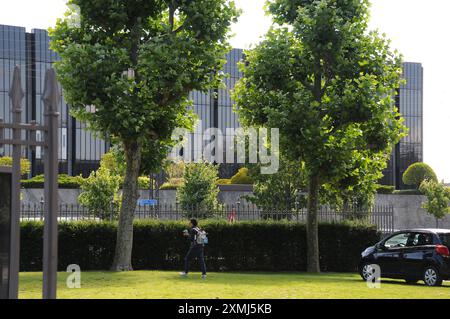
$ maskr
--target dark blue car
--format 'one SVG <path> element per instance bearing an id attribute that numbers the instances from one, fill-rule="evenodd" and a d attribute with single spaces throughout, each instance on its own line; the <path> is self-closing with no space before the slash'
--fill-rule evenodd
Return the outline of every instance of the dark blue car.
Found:
<path id="1" fill-rule="evenodd" d="M 381 277 L 399 279 L 404 279 L 408 283 L 413 284 L 422 279 L 427 286 L 440 286 L 444 280 L 450 280 L 450 256 L 449 252 L 450 244 L 450 230 L 442 229 L 413 229 L 407 230 L 399 231 L 387 237 L 375 245 L 366 249 L 362 254 L 359 266 L 359 270 L 361 277 L 365 280 L 372 278 L 375 270 L 374 264 L 378 266 L 381 272 Z"/>

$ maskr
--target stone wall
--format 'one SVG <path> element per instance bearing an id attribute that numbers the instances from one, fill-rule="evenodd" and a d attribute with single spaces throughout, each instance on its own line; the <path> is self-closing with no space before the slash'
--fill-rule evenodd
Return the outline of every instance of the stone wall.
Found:
<path id="1" fill-rule="evenodd" d="M 393 206 L 394 212 L 394 227 L 399 230 L 403 229 L 418 228 L 436 228 L 437 226 L 435 218 L 428 214 L 426 212 L 422 207 L 422 203 L 426 201 L 426 197 L 418 195 L 378 195 L 376 201 L 377 204 L 384 205 L 389 205 Z M 438 222 L 438 227 L 450 229 L 450 215 Z"/>

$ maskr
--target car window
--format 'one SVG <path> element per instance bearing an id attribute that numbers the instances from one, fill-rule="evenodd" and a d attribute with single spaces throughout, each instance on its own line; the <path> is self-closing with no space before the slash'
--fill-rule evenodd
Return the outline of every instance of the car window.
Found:
<path id="1" fill-rule="evenodd" d="M 385 241 L 384 246 L 387 248 L 394 248 L 405 247 L 406 245 L 410 234 L 408 233 L 404 233 L 393 236 Z"/>
<path id="2" fill-rule="evenodd" d="M 433 238 L 432 234 L 426 233 L 412 233 L 409 237 L 406 246 L 409 247 L 424 246 L 433 244 Z"/>
<path id="3" fill-rule="evenodd" d="M 447 234 L 439 234 L 439 236 L 441 240 L 442 244 L 450 248 L 450 234 L 446 233 Z"/>

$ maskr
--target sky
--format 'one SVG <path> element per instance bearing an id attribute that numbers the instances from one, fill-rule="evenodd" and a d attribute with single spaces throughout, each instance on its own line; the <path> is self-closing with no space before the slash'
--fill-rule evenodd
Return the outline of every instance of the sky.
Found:
<path id="1" fill-rule="evenodd" d="M 446 146 L 448 136 L 447 125 L 450 125 L 450 99 L 446 99 L 447 94 L 447 83 L 450 76 L 450 43 L 448 35 L 450 31 L 450 20 L 447 15 L 450 10 L 450 0 L 372 0 L 370 28 L 377 29 L 388 36 L 392 41 L 392 47 L 402 53 L 405 61 L 422 63 L 424 68 L 424 161 L 433 167 L 437 173 L 439 179 L 450 182 L 450 166 L 447 162 L 450 158 L 450 149 Z M 3 0 L 0 16 L 0 24 L 23 26 L 30 30 L 34 28 L 47 28 L 53 25 L 58 17 L 62 16 L 66 7 L 66 0 Z M 232 47 L 247 48 L 259 42 L 271 25 L 271 18 L 265 15 L 263 8 L 265 0 L 235 0 L 236 4 L 243 12 L 238 22 L 233 27 L 234 36 L 231 41 Z"/>

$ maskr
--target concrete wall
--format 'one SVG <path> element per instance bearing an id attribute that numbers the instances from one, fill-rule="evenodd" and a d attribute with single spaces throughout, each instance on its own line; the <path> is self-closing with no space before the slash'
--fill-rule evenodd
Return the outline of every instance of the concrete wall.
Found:
<path id="1" fill-rule="evenodd" d="M 376 204 L 383 205 L 392 206 L 394 210 L 394 225 L 395 229 L 415 228 L 436 228 L 436 223 L 435 218 L 426 213 L 421 207 L 422 203 L 427 199 L 423 196 L 415 195 L 377 195 Z M 252 191 L 251 187 L 244 185 L 238 186 L 232 185 L 220 186 L 219 200 L 223 204 L 234 205 L 239 201 L 242 205 L 246 205 L 247 201 L 241 197 L 248 195 L 252 195 Z M 59 192 L 59 204 L 77 204 L 77 200 L 80 190 L 67 189 L 61 189 Z M 22 203 L 39 203 L 44 194 L 42 189 L 24 189 L 22 192 Z M 165 204 L 170 204 L 175 205 L 176 201 L 176 190 L 162 190 L 160 193 L 160 203 Z M 450 229 L 450 215 L 438 222 L 439 228 L 446 228 Z M 148 198 L 148 192 L 142 189 L 141 194 L 141 198 Z"/>
<path id="2" fill-rule="evenodd" d="M 391 205 L 394 210 L 394 228 L 400 230 L 410 228 L 436 228 L 436 219 L 430 215 L 421 207 L 422 203 L 426 201 L 426 197 L 418 195 L 378 195 L 376 201 L 377 204 L 384 205 Z M 438 227 L 450 229 L 450 215 L 439 222 Z"/>
<path id="3" fill-rule="evenodd" d="M 239 200 L 242 205 L 247 204 L 247 201 L 241 197 L 248 195 L 252 195 L 252 188 L 246 185 L 227 185 L 225 186 L 220 186 L 219 201 L 222 203 L 231 205 L 236 204 Z M 79 189 L 60 189 L 58 198 L 59 204 L 78 204 L 78 197 L 81 192 Z M 22 189 L 22 202 L 26 204 L 31 203 L 39 203 L 44 196 L 44 189 Z M 175 205 L 176 201 L 176 190 L 160 190 L 159 193 L 160 199 L 160 203 L 165 204 L 170 204 Z M 145 199 L 149 199 L 149 192 L 145 190 L 141 190 L 140 193 L 141 194 L 140 198 Z"/>

